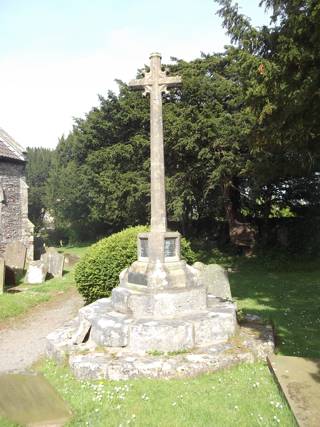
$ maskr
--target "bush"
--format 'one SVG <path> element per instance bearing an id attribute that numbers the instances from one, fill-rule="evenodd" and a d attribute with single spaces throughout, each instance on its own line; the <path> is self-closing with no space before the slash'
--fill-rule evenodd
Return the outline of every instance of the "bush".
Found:
<path id="1" fill-rule="evenodd" d="M 112 289 L 119 284 L 119 275 L 122 270 L 132 264 L 137 258 L 137 234 L 149 231 L 147 226 L 131 227 L 101 240 L 90 247 L 83 259 L 77 265 L 75 271 L 75 280 L 79 291 L 82 295 L 87 303 L 92 302 L 100 298 L 106 297 L 110 295 Z M 181 256 L 189 263 L 193 263 L 196 259 L 189 242 L 182 238 L 181 241 Z"/>

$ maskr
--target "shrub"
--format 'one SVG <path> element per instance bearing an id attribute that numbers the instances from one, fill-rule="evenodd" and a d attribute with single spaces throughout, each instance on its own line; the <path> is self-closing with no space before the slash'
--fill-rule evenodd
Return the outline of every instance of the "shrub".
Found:
<path id="1" fill-rule="evenodd" d="M 77 265 L 75 271 L 75 280 L 79 291 L 82 295 L 87 303 L 97 300 L 97 299 L 109 296 L 113 288 L 118 285 L 120 272 L 125 268 L 131 265 L 137 258 L 137 234 L 149 231 L 147 226 L 137 226 L 131 227 L 120 232 L 107 237 L 92 245 L 84 257 Z M 181 241 L 181 255 L 190 264 L 196 261 L 195 253 L 192 250 L 189 242 L 182 238 Z"/>

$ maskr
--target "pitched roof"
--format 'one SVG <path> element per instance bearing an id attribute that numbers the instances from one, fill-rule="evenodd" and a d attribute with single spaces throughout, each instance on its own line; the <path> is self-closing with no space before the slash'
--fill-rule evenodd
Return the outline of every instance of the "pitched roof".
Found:
<path id="1" fill-rule="evenodd" d="M 25 162 L 26 160 L 24 155 L 25 151 L 23 147 L 19 144 L 9 135 L 1 128 L 0 129 L 0 158 L 3 158 L 12 160 Z"/>

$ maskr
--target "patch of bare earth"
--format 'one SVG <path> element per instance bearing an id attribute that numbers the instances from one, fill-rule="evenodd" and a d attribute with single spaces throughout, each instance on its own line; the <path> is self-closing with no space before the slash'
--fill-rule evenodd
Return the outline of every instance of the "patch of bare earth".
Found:
<path id="1" fill-rule="evenodd" d="M 6 322 L 2 322 L 0 326 L 0 374 L 5 372 L 16 371 L 24 371 L 45 354 L 45 339 L 47 335 L 55 329 L 61 326 L 67 321 L 73 318 L 77 315 L 78 310 L 83 304 L 83 300 L 75 288 L 59 293 L 49 301 L 33 308 L 27 314 Z"/>

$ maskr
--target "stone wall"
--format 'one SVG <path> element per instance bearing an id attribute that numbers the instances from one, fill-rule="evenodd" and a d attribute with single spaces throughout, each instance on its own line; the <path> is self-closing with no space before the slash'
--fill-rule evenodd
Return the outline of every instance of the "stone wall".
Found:
<path id="1" fill-rule="evenodd" d="M 0 160 L 0 186 L 3 192 L 0 203 L 0 256 L 4 254 L 5 247 L 10 242 L 17 240 L 25 244 L 27 248 L 27 256 L 28 260 L 33 260 L 33 226 L 28 217 L 28 187 L 25 181 L 25 164 L 22 163 Z"/>

